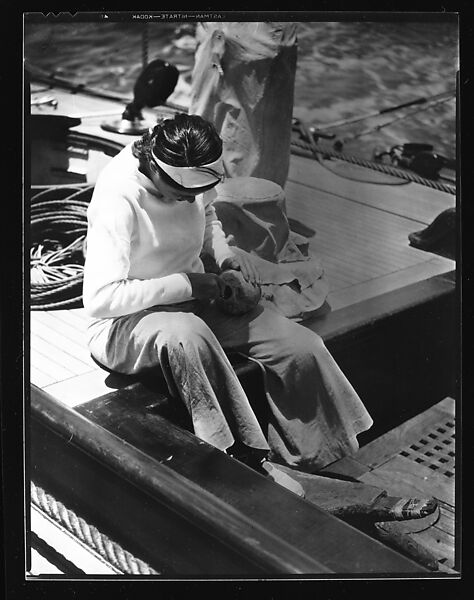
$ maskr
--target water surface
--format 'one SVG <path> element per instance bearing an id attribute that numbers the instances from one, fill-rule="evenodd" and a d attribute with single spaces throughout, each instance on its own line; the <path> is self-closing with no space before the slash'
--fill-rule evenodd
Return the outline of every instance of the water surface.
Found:
<path id="1" fill-rule="evenodd" d="M 302 22 L 298 24 L 298 62 L 295 85 L 294 114 L 312 124 L 324 126 L 340 119 L 371 113 L 422 97 L 427 98 L 455 88 L 458 65 L 458 26 L 452 23 L 394 22 L 384 22 Z M 142 67 L 144 22 L 120 23 L 86 23 L 25 24 L 25 56 L 31 63 L 62 76 L 110 90 L 129 93 Z M 364 134 L 345 144 L 345 150 L 371 157 L 374 147 L 388 148 L 395 144 L 406 142 L 428 142 L 440 153 L 454 158 L 456 142 L 456 118 L 455 101 L 451 100 L 402 119 L 371 133 L 365 131 L 414 110 L 410 108 L 382 118 L 370 119 L 355 125 L 332 129 L 341 138 Z M 159 58 L 170 61 L 180 69 L 180 81 L 172 100 L 185 103 L 190 83 L 195 50 L 194 24 L 160 23 L 147 23 L 149 60 Z"/>

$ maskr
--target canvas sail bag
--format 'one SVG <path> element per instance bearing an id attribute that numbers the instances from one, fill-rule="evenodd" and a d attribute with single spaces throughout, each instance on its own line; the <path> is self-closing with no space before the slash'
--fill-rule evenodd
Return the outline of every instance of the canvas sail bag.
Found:
<path id="1" fill-rule="evenodd" d="M 309 254 L 309 239 L 291 230 L 286 213 L 286 203 L 284 191 L 279 185 L 271 181 L 253 177 L 234 177 L 227 180 L 206 193 L 206 199 L 212 200 L 218 217 L 227 236 L 228 243 L 236 253 L 245 252 L 251 255 L 261 281 L 261 297 L 260 304 L 269 304 L 286 317 L 299 321 L 328 310 L 329 306 L 326 302 L 329 288 L 320 259 Z M 207 271 L 214 270 L 207 256 L 202 256 Z"/>

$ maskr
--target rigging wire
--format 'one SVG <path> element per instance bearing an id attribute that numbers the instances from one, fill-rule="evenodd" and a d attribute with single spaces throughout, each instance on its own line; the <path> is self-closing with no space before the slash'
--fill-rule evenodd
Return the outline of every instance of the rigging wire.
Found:
<path id="1" fill-rule="evenodd" d="M 344 125 L 348 125 L 396 111 L 415 105 L 425 104 L 429 102 L 448 95 L 451 97 L 455 96 L 456 91 L 453 89 L 432 96 L 420 98 L 394 106 L 383 109 L 364 115 L 346 118 L 334 122 L 321 125 L 318 125 L 318 130 L 323 131 Z"/>
<path id="2" fill-rule="evenodd" d="M 380 130 L 394 123 L 408 118 L 414 115 L 424 111 L 428 110 L 433 107 L 447 102 L 456 99 L 451 96 L 446 98 L 440 98 L 432 102 L 428 106 L 424 106 L 420 108 L 410 111 L 404 115 L 398 116 L 391 120 L 364 130 L 360 132 L 346 136 L 340 141 L 345 142 L 350 141 Z"/>

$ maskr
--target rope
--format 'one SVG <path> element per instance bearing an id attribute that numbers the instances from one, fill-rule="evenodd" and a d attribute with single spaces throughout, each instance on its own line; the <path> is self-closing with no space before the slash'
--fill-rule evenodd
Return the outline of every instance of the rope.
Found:
<path id="1" fill-rule="evenodd" d="M 82 307 L 83 261 L 83 247 L 87 229 L 87 210 L 94 186 L 89 184 L 85 186 L 81 185 L 61 186 L 33 186 L 31 202 L 31 224 L 33 245 L 31 251 L 31 310 L 45 310 Z M 47 236 L 64 238 L 67 242 L 67 246 L 56 250 L 48 248 Z"/>
<path id="2" fill-rule="evenodd" d="M 456 189 L 451 185 L 427 179 L 413 172 L 404 170 L 396 167 L 376 162 L 366 159 L 329 150 L 314 149 L 311 144 L 302 140 L 292 140 L 291 145 L 297 150 L 304 150 L 305 154 L 310 153 L 317 160 L 321 163 L 321 155 L 326 158 L 334 158 L 368 168 L 404 179 L 408 181 L 417 183 L 454 195 L 456 194 Z"/>
<path id="3" fill-rule="evenodd" d="M 31 481 L 31 502 L 56 522 L 64 527 L 81 541 L 96 552 L 103 558 L 123 573 L 137 575 L 155 575 L 160 574 L 144 562 L 131 554 L 87 522 L 43 490 Z"/>

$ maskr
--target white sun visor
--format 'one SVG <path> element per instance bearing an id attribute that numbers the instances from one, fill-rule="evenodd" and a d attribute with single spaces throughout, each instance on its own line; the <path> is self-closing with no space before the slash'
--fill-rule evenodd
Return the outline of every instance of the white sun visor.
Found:
<path id="1" fill-rule="evenodd" d="M 225 176 L 223 164 L 222 155 L 215 161 L 211 163 L 197 167 L 177 167 L 165 163 L 156 157 L 153 152 L 153 157 L 161 169 L 174 181 L 181 186 L 187 188 L 198 188 L 222 182 Z"/>

